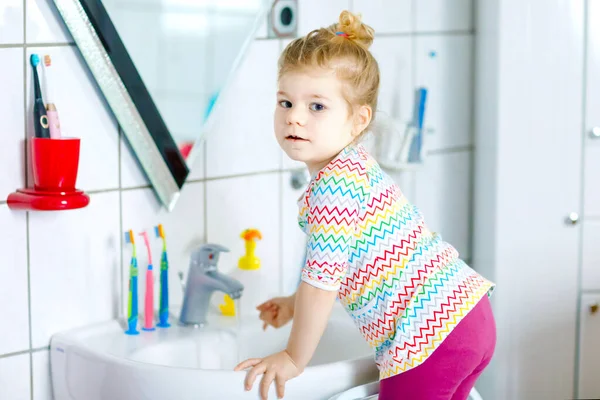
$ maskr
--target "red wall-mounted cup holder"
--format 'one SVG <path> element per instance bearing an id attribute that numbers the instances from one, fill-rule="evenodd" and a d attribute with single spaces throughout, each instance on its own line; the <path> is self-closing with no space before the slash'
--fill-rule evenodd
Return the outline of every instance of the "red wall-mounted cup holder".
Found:
<path id="1" fill-rule="evenodd" d="M 78 171 L 80 150 L 80 138 L 38 138 L 34 137 L 29 140 L 33 178 L 33 188 L 20 189 L 8 196 L 7 203 L 11 209 L 34 210 L 62 210 L 82 208 L 89 204 L 89 196 L 80 190 L 75 189 Z"/>

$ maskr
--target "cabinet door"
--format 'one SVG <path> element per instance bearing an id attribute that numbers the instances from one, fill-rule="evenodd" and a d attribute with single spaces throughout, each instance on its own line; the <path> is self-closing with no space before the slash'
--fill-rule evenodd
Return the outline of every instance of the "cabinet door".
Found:
<path id="1" fill-rule="evenodd" d="M 580 322 L 581 326 L 580 337 L 579 362 L 579 375 L 578 398 L 585 399 L 596 399 L 600 398 L 600 293 L 596 294 L 586 294 L 582 296 L 580 312 Z"/>
<path id="2" fill-rule="evenodd" d="M 582 290 L 600 290 L 600 220 L 594 220 L 586 219 L 583 228 L 582 280 Z"/>
<path id="3" fill-rule="evenodd" d="M 600 217 L 600 211 L 600 89 L 600 0 L 594 0 L 588 2 L 588 38 L 586 51 L 587 55 L 587 71 L 585 91 L 586 95 L 585 130 L 585 136 L 584 207 L 585 217 L 593 216 Z"/>

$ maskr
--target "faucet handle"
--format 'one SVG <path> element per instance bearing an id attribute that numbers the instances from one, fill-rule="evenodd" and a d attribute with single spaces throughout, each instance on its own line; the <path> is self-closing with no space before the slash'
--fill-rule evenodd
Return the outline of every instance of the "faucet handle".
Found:
<path id="1" fill-rule="evenodd" d="M 223 246 L 216 244 L 205 244 L 193 252 L 191 256 L 191 265 L 198 265 L 202 267 L 206 272 L 216 270 L 219 258 L 220 252 L 229 252 L 229 249 Z"/>

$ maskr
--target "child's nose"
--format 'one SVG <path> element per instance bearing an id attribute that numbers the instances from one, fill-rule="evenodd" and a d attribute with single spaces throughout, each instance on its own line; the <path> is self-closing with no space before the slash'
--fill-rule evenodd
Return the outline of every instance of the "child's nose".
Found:
<path id="1" fill-rule="evenodd" d="M 306 121 L 306 114 L 302 109 L 301 107 L 293 107 L 289 109 L 287 117 L 287 123 L 290 125 L 298 125 L 302 126 L 305 125 Z"/>

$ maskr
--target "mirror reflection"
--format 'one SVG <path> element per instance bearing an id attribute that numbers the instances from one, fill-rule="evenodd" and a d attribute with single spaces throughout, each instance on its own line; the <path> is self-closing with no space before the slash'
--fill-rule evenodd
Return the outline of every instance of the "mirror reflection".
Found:
<path id="1" fill-rule="evenodd" d="M 195 143 L 200 139 L 217 99 L 226 88 L 230 76 L 244 53 L 243 49 L 252 36 L 248 32 L 254 32 L 258 14 L 266 2 L 262 0 L 103 0 L 103 4 L 130 56 L 172 137 L 183 156 L 188 162 Z"/>

